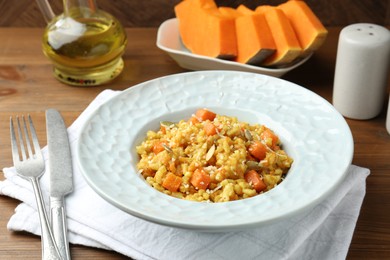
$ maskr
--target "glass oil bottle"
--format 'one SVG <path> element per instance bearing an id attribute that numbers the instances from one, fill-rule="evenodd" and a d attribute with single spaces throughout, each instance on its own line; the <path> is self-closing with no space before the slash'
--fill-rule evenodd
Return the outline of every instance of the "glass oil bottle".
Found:
<path id="1" fill-rule="evenodd" d="M 99 10 L 96 6 L 95 0 L 64 0 L 64 12 L 56 17 L 52 11 L 46 0 L 37 0 L 42 11 L 48 23 L 43 36 L 43 52 L 52 62 L 54 66 L 54 74 L 57 79 L 69 85 L 82 86 L 91 86 L 100 85 L 109 82 L 120 74 L 124 67 L 124 63 L 122 58 L 127 42 L 127 37 L 123 28 L 119 21 L 114 17 L 106 12 Z"/>

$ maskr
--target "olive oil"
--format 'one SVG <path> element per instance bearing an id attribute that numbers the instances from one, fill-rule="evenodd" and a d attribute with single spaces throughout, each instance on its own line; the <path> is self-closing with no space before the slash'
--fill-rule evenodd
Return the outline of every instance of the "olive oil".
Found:
<path id="1" fill-rule="evenodd" d="M 119 22 L 109 14 L 99 10 L 89 15 L 79 15 L 83 14 L 82 10 L 76 9 L 72 14 L 67 16 L 61 15 L 54 19 L 46 28 L 43 38 L 43 53 L 54 63 L 54 74 L 59 80 L 68 84 L 82 86 L 90 86 L 102 84 L 107 82 L 119 75 L 123 68 L 123 63 L 122 56 L 127 42 L 127 38 L 123 28 Z"/>

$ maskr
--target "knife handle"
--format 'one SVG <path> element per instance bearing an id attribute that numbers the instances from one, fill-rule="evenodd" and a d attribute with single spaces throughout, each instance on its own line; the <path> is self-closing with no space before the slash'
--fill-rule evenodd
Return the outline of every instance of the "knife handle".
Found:
<path id="1" fill-rule="evenodd" d="M 32 184 L 37 204 L 38 211 L 41 224 L 41 229 L 42 251 L 42 259 L 47 260 L 53 260 L 57 259 L 59 260 L 63 260 L 63 259 L 55 242 L 54 236 L 50 227 L 47 215 L 45 210 L 42 193 L 38 179 L 36 177 L 32 177 L 30 180 Z"/>
<path id="2" fill-rule="evenodd" d="M 63 198 L 60 199 L 56 198 L 50 198 L 50 209 L 51 223 L 53 235 L 59 250 L 63 259 L 67 260 L 71 260 L 69 246 L 67 234 L 66 212 Z"/>

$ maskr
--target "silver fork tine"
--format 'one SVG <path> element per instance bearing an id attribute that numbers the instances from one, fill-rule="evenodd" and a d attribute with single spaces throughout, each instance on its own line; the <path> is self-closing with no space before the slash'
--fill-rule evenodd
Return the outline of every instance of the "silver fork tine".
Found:
<path id="1" fill-rule="evenodd" d="M 22 115 L 22 119 L 24 123 L 23 126 L 23 131 L 22 130 L 20 122 L 19 117 L 17 117 L 17 130 L 19 138 L 21 154 L 22 156 L 22 160 L 26 160 L 28 158 L 27 155 L 25 148 L 24 141 L 26 142 L 27 148 L 30 155 L 29 155 L 31 158 L 31 151 L 30 153 L 31 148 L 30 147 L 29 140 L 26 127 L 25 121 L 23 116 Z M 23 140 L 23 132 L 25 138 Z"/>
<path id="2" fill-rule="evenodd" d="M 15 131 L 12 117 L 10 117 L 10 132 L 11 138 L 12 154 L 13 160 L 14 162 L 19 161 L 20 161 L 18 145 L 16 139 L 15 135 Z"/>
<path id="3" fill-rule="evenodd" d="M 34 125 L 33 124 L 32 120 L 29 114 L 28 117 L 30 128 L 33 144 L 34 146 L 35 156 L 39 158 L 42 157 L 42 153 L 38 152 L 40 153 L 36 152 L 41 150 L 38 140 Z"/>
<path id="4" fill-rule="evenodd" d="M 22 115 L 23 126 L 23 130 L 28 153 L 28 157 L 26 153 L 26 158 L 34 158 L 33 157 L 33 153 L 31 147 L 30 139 L 28 133 L 25 117 L 23 116 Z M 18 130 L 21 132 L 22 132 L 20 129 L 20 123 L 19 126 Z M 30 126 L 30 132 L 31 130 L 31 124 Z M 19 120 L 18 121 L 19 123 Z"/>
<path id="5" fill-rule="evenodd" d="M 26 160 L 27 158 L 26 152 L 24 146 L 24 142 L 22 133 L 20 123 L 20 121 L 18 117 L 16 117 L 17 123 L 17 130 L 19 141 L 19 145 L 21 153 L 22 159 L 22 160 Z"/>

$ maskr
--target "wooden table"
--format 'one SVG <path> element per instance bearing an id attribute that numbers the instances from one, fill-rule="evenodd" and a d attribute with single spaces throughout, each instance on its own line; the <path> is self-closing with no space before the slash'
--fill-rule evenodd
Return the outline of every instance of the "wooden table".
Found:
<path id="1" fill-rule="evenodd" d="M 45 110 L 50 107 L 60 110 L 68 127 L 98 94 L 105 89 L 122 90 L 144 81 L 167 75 L 186 71 L 178 66 L 169 56 L 156 47 L 156 28 L 137 28 L 127 29 L 129 42 L 124 56 L 125 64 L 124 72 L 113 82 L 104 86 L 85 88 L 71 87 L 58 82 L 52 75 L 52 67 L 41 51 L 41 36 L 44 30 L 35 28 L 0 28 L 0 168 L 11 166 L 12 162 L 9 138 L 9 119 L 10 115 L 32 114 L 42 147 L 46 143 L 45 120 Z M 354 136 L 355 148 L 353 164 L 371 169 L 371 174 L 367 180 L 367 191 L 350 248 L 348 259 L 390 259 L 390 137 L 385 128 L 387 102 L 382 113 L 375 119 L 365 121 L 347 120 Z M 331 102 L 334 71 L 338 37 L 341 28 L 329 28 L 329 36 L 323 47 L 305 64 L 283 77 L 288 80 L 303 86 L 317 93 Z M 41 245 L 39 237 L 24 233 L 7 231 L 6 225 L 19 201 L 1 196 L 0 201 L 0 259 L 41 259 Z M 72 259 L 127 259 L 124 256 L 111 252 L 71 244 Z"/>

